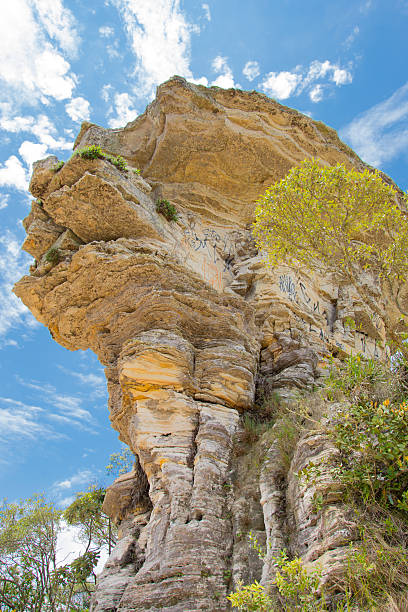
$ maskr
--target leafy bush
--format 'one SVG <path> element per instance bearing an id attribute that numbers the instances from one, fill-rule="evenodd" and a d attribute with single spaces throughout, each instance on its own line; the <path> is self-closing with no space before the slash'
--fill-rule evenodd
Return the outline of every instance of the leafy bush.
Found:
<path id="1" fill-rule="evenodd" d="M 65 162 L 61 160 L 62 161 L 58 161 L 53 167 L 52 165 L 52 170 L 55 172 L 57 172 L 64 166 Z"/>
<path id="2" fill-rule="evenodd" d="M 335 391 L 339 390 L 348 398 L 352 401 L 382 401 L 390 397 L 396 397 L 400 394 L 399 377 L 398 373 L 393 371 L 385 364 L 376 359 L 367 359 L 358 354 L 349 356 L 340 364 L 332 368 L 326 382 L 326 388 L 328 399 L 334 399 Z"/>
<path id="3" fill-rule="evenodd" d="M 128 172 L 128 168 L 126 160 L 121 156 L 113 156 L 104 152 L 99 145 L 92 145 L 80 149 L 74 153 L 74 156 L 77 155 L 84 159 L 105 159 L 120 170 L 124 172 Z"/>
<path id="4" fill-rule="evenodd" d="M 387 398 L 382 403 L 363 401 L 344 408 L 338 413 L 332 434 L 333 439 L 341 454 L 341 462 L 338 473 L 342 482 L 366 502 L 370 500 L 379 502 L 385 506 L 389 505 L 408 513 L 408 499 L 407 495 L 408 481 L 408 401 L 394 404 Z"/>
<path id="5" fill-rule="evenodd" d="M 350 545 L 343 587 L 347 602 L 357 605 L 360 609 L 393 610 L 406 609 L 403 607 L 390 608 L 385 605 L 390 602 L 398 602 L 402 594 L 408 591 L 408 534 L 405 521 L 402 517 L 391 513 L 377 504 L 365 507 L 363 511 L 356 510 L 360 524 L 360 542 Z"/>
<path id="6" fill-rule="evenodd" d="M 127 173 L 128 169 L 127 163 L 126 161 L 123 157 L 119 155 L 117 156 L 105 155 L 105 159 L 120 170 Z"/>
<path id="7" fill-rule="evenodd" d="M 58 249 L 54 247 L 51 247 L 47 252 L 45 255 L 45 260 L 50 263 L 54 265 L 58 264 L 60 260 L 60 253 Z"/>
<path id="8" fill-rule="evenodd" d="M 165 199 L 161 199 L 157 201 L 156 208 L 157 212 L 161 214 L 169 221 L 178 221 L 178 216 L 177 211 L 175 206 Z"/>
<path id="9" fill-rule="evenodd" d="M 331 371 L 327 381 L 329 398 L 334 389 L 340 389 L 349 400 L 351 404 L 343 405 L 337 414 L 329 433 L 340 452 L 340 464 L 335 470 L 340 479 L 355 496 L 365 503 L 370 502 L 379 502 L 385 507 L 389 506 L 408 513 L 408 446 L 408 400 L 403 397 L 403 380 L 385 364 L 375 359 L 365 359 L 359 355 L 347 357 L 341 365 Z"/>
<path id="10" fill-rule="evenodd" d="M 84 159 L 105 159 L 105 154 L 99 145 L 91 145 L 78 150 L 73 155 L 77 155 Z"/>
<path id="11" fill-rule="evenodd" d="M 252 611 L 267 612 L 273 610 L 273 601 L 266 591 L 264 587 L 256 581 L 249 585 L 243 585 L 241 582 L 237 591 L 227 596 L 227 598 L 230 602 L 232 606 L 241 610 L 252 612 Z"/>
<path id="12" fill-rule="evenodd" d="M 139 168 L 136 168 L 132 169 L 132 170 L 134 174 L 139 175 L 141 174 L 141 170 Z"/>

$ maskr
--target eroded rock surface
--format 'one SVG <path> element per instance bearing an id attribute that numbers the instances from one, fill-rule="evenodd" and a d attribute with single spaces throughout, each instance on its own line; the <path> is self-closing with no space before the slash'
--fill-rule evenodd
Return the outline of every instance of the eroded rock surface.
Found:
<path id="1" fill-rule="evenodd" d="M 355 287 L 334 285 L 333 280 L 288 267 L 266 270 L 250 236 L 255 198 L 305 158 L 315 157 L 330 165 L 341 161 L 349 167 L 364 167 L 358 157 L 340 141 L 334 131 L 257 93 L 193 86 L 177 76 L 158 88 L 157 98 L 140 117 L 122 129 L 108 130 L 85 122 L 75 146 L 98 144 L 108 153 L 125 156 L 130 168 L 124 173 L 105 160 L 86 160 L 75 156 L 55 173 L 55 157 L 35 163 L 30 189 L 36 199 L 25 223 L 27 237 L 23 247 L 37 259 L 29 274 L 16 283 L 15 292 L 49 330 L 56 341 L 71 350 L 92 348 L 106 368 L 111 422 L 137 458 L 134 471 L 118 479 L 107 493 L 105 508 L 119 525 L 120 539 L 101 576 L 93 604 L 93 611 L 166 610 L 176 612 L 228 609 L 225 597 L 240 579 L 272 581 L 274 569 L 272 556 L 285 545 L 309 563 L 324 562 L 326 583 L 333 584 L 346 546 L 355 536 L 345 517 L 338 488 L 324 472 L 312 488 L 301 483 L 295 474 L 309 463 L 334 452 L 321 431 L 310 431 L 299 440 L 288 476 L 284 474 L 275 445 L 263 441 L 258 454 L 243 439 L 242 415 L 253 409 L 258 384 L 285 399 L 318 383 L 324 355 L 357 352 L 381 356 L 388 316 L 378 281 L 367 276 L 360 278 L 367 299 Z M 264 565 L 250 548 L 246 537 L 250 530 L 270 546 Z M 178 222 L 169 222 L 155 210 L 158 198 L 166 198 L 177 207 Z M 323 506 L 317 514 L 312 504 L 316 494 L 322 494 Z M 348 327 L 350 318 L 359 322 L 358 330 Z M 288 543 L 288 524 L 293 531 Z"/>

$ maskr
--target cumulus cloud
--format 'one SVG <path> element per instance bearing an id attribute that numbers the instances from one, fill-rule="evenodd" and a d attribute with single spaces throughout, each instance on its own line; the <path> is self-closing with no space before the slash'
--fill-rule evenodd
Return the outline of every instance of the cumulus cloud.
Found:
<path id="1" fill-rule="evenodd" d="M 71 98 L 73 99 L 70 102 L 66 104 L 65 109 L 67 113 L 72 120 L 76 122 L 87 121 L 90 117 L 90 106 L 89 101 L 82 97 Z"/>
<path id="2" fill-rule="evenodd" d="M 212 63 L 212 68 L 216 73 L 220 73 L 218 77 L 213 81 L 212 81 L 211 85 L 220 87 L 225 88 L 231 88 L 236 87 L 234 80 L 233 73 L 228 63 L 228 58 L 221 56 L 217 56 Z"/>
<path id="3" fill-rule="evenodd" d="M 28 187 L 28 176 L 24 167 L 19 159 L 14 154 L 6 160 L 4 164 L 0 164 L 0 187 L 2 186 L 11 187 L 21 191 L 27 191 Z"/>
<path id="4" fill-rule="evenodd" d="M 40 21 L 45 28 L 50 38 L 56 40 L 62 50 L 73 56 L 76 56 L 80 40 L 76 28 L 76 23 L 73 15 L 70 10 L 66 8 L 61 0 L 33 0 L 33 4 L 35 8 Z"/>
<path id="5" fill-rule="evenodd" d="M 30 133 L 36 137 L 40 142 L 24 141 L 19 148 L 19 153 L 30 169 L 33 161 L 46 157 L 48 152 L 55 152 L 61 150 L 70 150 L 73 146 L 72 140 L 67 140 L 63 138 L 57 138 L 57 131 L 54 125 L 46 115 L 41 114 L 36 117 L 30 115 L 24 116 L 13 114 L 12 106 L 8 103 L 0 103 L 0 129 L 16 134 L 23 132 Z M 11 166 L 6 174 L 9 176 L 14 176 L 14 187 L 25 190 L 28 184 L 28 179 L 25 175 L 26 172 L 21 163 L 14 155 L 5 164 Z M 0 171 L 0 185 L 1 183 L 1 169 Z M 9 181 L 9 186 L 13 183 Z"/>
<path id="6" fill-rule="evenodd" d="M 372 107 L 357 117 L 340 131 L 341 138 L 348 142 L 357 153 L 368 163 L 377 167 L 382 167 L 398 155 L 408 150 L 408 82 L 384 101 Z"/>
<path id="7" fill-rule="evenodd" d="M 109 127 L 114 128 L 121 127 L 134 120 L 139 114 L 134 105 L 134 101 L 128 93 L 115 93 L 113 96 L 113 106 L 110 111 L 111 115 L 115 112 L 116 116 L 110 118 L 108 122 Z M 107 95 L 109 100 L 109 89 L 105 89 L 105 95 Z"/>
<path id="8" fill-rule="evenodd" d="M 315 103 L 320 102 L 323 98 L 323 87 L 320 83 L 311 89 L 309 93 L 310 100 Z"/>
<path id="9" fill-rule="evenodd" d="M 190 66 L 190 55 L 191 33 L 197 31 L 197 27 L 187 21 L 180 7 L 180 0 L 157 0 L 153 3 L 149 0 L 112 0 L 123 18 L 126 30 L 136 61 L 134 72 L 137 78 L 137 85 L 134 90 L 138 95 L 152 97 L 156 86 L 176 74 L 192 80 L 193 76 Z"/>
<path id="10" fill-rule="evenodd" d="M 47 150 L 47 145 L 38 143 L 34 143 L 30 141 L 24 141 L 19 148 L 19 153 L 24 161 L 25 161 L 30 171 L 34 162 L 40 159 L 45 159 Z"/>
<path id="11" fill-rule="evenodd" d="M 262 84 L 263 91 L 272 97 L 279 99 L 288 99 L 295 91 L 302 79 L 302 76 L 298 74 L 285 71 L 277 73 L 273 72 L 268 73 Z"/>
<path id="12" fill-rule="evenodd" d="M 114 35 L 114 30 L 112 27 L 108 26 L 101 26 L 99 29 L 99 33 L 101 36 L 106 38 L 111 37 Z"/>
<path id="13" fill-rule="evenodd" d="M 245 65 L 242 72 L 245 77 L 250 81 L 254 80 L 255 78 L 259 76 L 260 72 L 259 62 L 255 61 L 248 61 Z"/>
<path id="14" fill-rule="evenodd" d="M 314 60 L 306 71 L 300 66 L 296 67 L 294 71 L 269 72 L 259 86 L 264 92 L 273 97 L 279 99 L 286 99 L 292 96 L 300 95 L 302 92 L 307 91 L 312 102 L 320 102 L 323 98 L 324 90 L 328 89 L 327 85 L 333 83 L 337 86 L 345 85 L 352 82 L 352 75 L 350 71 L 337 65 L 332 63 L 328 60 L 323 61 Z M 315 82 L 324 79 L 327 81 L 323 84 Z"/>
<path id="15" fill-rule="evenodd" d="M 0 22 L 0 81 L 7 95 L 11 97 L 15 103 L 45 101 L 49 98 L 60 100 L 70 98 L 76 85 L 76 77 L 71 71 L 71 67 L 58 48 L 73 53 L 78 45 L 78 37 L 73 27 L 73 19 L 71 13 L 63 7 L 61 0 L 14 0 L 2 6 L 2 18 Z M 51 3 L 60 12 L 59 16 L 55 13 L 54 8 L 50 9 Z"/>

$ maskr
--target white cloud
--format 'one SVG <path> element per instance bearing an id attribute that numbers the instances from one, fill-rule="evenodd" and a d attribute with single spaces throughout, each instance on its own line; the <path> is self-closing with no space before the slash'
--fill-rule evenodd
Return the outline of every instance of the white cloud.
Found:
<path id="1" fill-rule="evenodd" d="M 99 29 L 99 34 L 103 37 L 107 37 L 105 38 L 112 37 L 114 34 L 114 30 L 112 27 L 108 26 L 101 26 Z"/>
<path id="2" fill-rule="evenodd" d="M 62 6 L 60 0 L 55 1 L 56 6 L 60 6 L 64 16 L 60 21 L 56 20 L 54 13 L 47 17 L 45 13 L 50 0 L 14 0 L 2 6 L 2 17 L 0 21 L 0 80 L 5 94 L 12 99 L 15 104 L 26 102 L 32 104 L 39 100 L 47 102 L 47 96 L 59 100 L 70 98 L 76 83 L 76 77 L 70 70 L 70 66 L 61 53 L 50 40 L 50 35 L 65 49 L 72 49 L 77 39 L 76 34 L 68 25 L 68 12 Z M 37 19 L 35 12 L 37 8 Z"/>
<path id="3" fill-rule="evenodd" d="M 37 406 L 33 406 L 8 398 L 0 397 L 0 442 L 7 442 L 11 437 L 16 438 L 34 438 L 40 435 L 49 435 L 50 432 L 48 428 L 38 422 L 38 416 L 44 410 Z"/>
<path id="4" fill-rule="evenodd" d="M 340 136 L 349 143 L 356 152 L 368 163 L 377 167 L 381 167 L 398 155 L 406 153 L 408 146 L 408 82 L 397 90 L 386 100 L 372 107 L 357 117 L 348 125 L 340 131 Z"/>
<path id="5" fill-rule="evenodd" d="M 121 127 L 132 121 L 137 117 L 139 113 L 134 107 L 134 103 L 132 99 L 128 93 L 115 93 L 114 96 L 114 104 L 116 115 L 116 117 L 112 117 L 108 122 L 109 127 L 114 128 Z M 113 114 L 113 109 L 111 111 Z"/>
<path id="6" fill-rule="evenodd" d="M 67 490 L 76 487 L 84 485 L 89 485 L 94 478 L 94 473 L 88 469 L 84 469 L 77 472 L 77 473 L 66 479 L 55 483 L 53 485 L 56 490 Z"/>
<path id="7" fill-rule="evenodd" d="M 12 155 L 5 161 L 4 165 L 0 165 L 0 187 L 3 186 L 11 187 L 23 191 L 27 191 L 29 182 L 26 172 L 20 160 L 15 155 Z"/>
<path id="8" fill-rule="evenodd" d="M 76 30 L 76 23 L 72 13 L 64 6 L 62 0 L 33 0 L 33 3 L 40 19 L 50 37 L 58 42 L 61 49 L 73 56 L 76 56 L 78 47 L 80 43 L 80 39 Z"/>
<path id="9" fill-rule="evenodd" d="M 34 143 L 30 141 L 24 141 L 19 148 L 19 153 L 31 171 L 32 166 L 35 161 L 46 158 L 47 145 L 38 143 Z"/>
<path id="10" fill-rule="evenodd" d="M 242 72 L 245 77 L 250 81 L 254 80 L 255 78 L 259 76 L 260 72 L 259 62 L 255 61 L 248 61 L 245 65 Z"/>
<path id="11" fill-rule="evenodd" d="M 315 103 L 320 102 L 323 98 L 323 87 L 320 83 L 312 88 L 309 93 L 310 100 Z"/>
<path id="12" fill-rule="evenodd" d="M 90 105 L 88 101 L 82 97 L 71 98 L 73 99 L 70 102 L 66 104 L 65 108 L 67 113 L 73 121 L 77 122 L 84 121 L 88 121 L 90 117 Z"/>
<path id="13" fill-rule="evenodd" d="M 0 211 L 8 206 L 9 196 L 10 198 L 9 194 L 0 194 Z"/>
<path id="14" fill-rule="evenodd" d="M 40 393 L 42 401 L 57 409 L 57 413 L 47 410 L 47 418 L 55 422 L 63 423 L 65 425 L 74 426 L 91 433 L 95 433 L 91 426 L 95 426 L 95 421 L 91 413 L 82 407 L 83 400 L 82 397 L 69 395 L 63 393 L 59 393 L 53 385 L 41 383 L 35 381 L 29 382 L 17 377 L 19 384 L 23 386 L 34 390 Z"/>
<path id="15" fill-rule="evenodd" d="M 236 87 L 234 80 L 233 73 L 230 67 L 229 67 L 227 58 L 222 56 L 218 56 L 214 58 L 212 63 L 212 67 L 214 71 L 221 74 L 211 83 L 212 86 L 216 86 L 224 88 L 231 88 Z"/>
<path id="16" fill-rule="evenodd" d="M 133 53 L 136 57 L 135 74 L 137 78 L 137 84 L 133 90 L 141 97 L 147 96 L 153 98 L 155 87 L 159 84 L 176 74 L 191 80 L 193 76 L 190 67 L 190 54 L 191 32 L 198 31 L 196 27 L 188 22 L 180 8 L 180 0 L 157 0 L 153 2 L 149 0 L 111 0 L 123 17 L 126 30 L 131 43 Z"/>
<path id="17" fill-rule="evenodd" d="M 259 85 L 262 90 L 269 95 L 278 99 L 286 99 L 292 96 L 297 96 L 306 90 L 312 102 L 320 102 L 323 98 L 323 93 L 329 83 L 333 83 L 338 86 L 345 85 L 352 82 L 352 75 L 350 71 L 343 68 L 336 64 L 333 64 L 328 60 L 323 61 L 315 60 L 310 63 L 308 70 L 302 72 L 302 66 L 297 66 L 292 72 L 288 71 L 274 72 L 269 73 Z M 326 83 L 323 85 L 315 82 L 326 78 Z"/>
<path id="18" fill-rule="evenodd" d="M 73 146 L 72 140 L 67 140 L 63 138 L 56 138 L 57 131 L 54 125 L 46 115 L 40 114 L 37 118 L 30 115 L 25 116 L 13 115 L 11 105 L 7 103 L 0 103 L 0 129 L 13 133 L 27 132 L 32 134 L 38 138 L 39 142 L 24 141 L 19 148 L 19 153 L 28 166 L 29 171 L 31 171 L 32 162 L 45 157 L 49 151 L 54 152 L 61 150 L 71 150 Z M 15 177 L 14 186 L 19 185 L 19 189 L 26 189 L 28 185 L 28 178 L 24 169 L 20 161 L 13 155 L 5 164 L 11 166 L 7 174 L 11 174 Z M 0 185 L 2 171 L 0 168 Z"/>
<path id="19" fill-rule="evenodd" d="M 211 20 L 211 14 L 209 5 L 207 3 L 203 3 L 202 6 L 203 12 L 204 10 L 205 18 L 210 22 Z"/>
<path id="20" fill-rule="evenodd" d="M 279 99 L 288 99 L 295 91 L 302 79 L 302 76 L 298 74 L 284 71 L 278 73 L 274 72 L 267 73 L 265 80 L 261 84 L 263 90 L 272 97 Z"/>
<path id="21" fill-rule="evenodd" d="M 33 260 L 25 253 L 21 251 L 20 242 L 10 231 L 5 231 L 0 237 L 0 336 L 4 336 L 15 326 L 22 323 L 26 326 L 33 326 L 38 324 L 24 304 L 12 293 L 12 288 L 14 284 L 26 272 L 29 262 Z"/>
<path id="22" fill-rule="evenodd" d="M 335 84 L 339 86 L 339 85 L 343 85 L 348 84 L 352 82 L 352 78 L 351 73 L 344 69 L 341 69 L 337 67 L 335 68 L 334 69 L 332 79 Z"/>

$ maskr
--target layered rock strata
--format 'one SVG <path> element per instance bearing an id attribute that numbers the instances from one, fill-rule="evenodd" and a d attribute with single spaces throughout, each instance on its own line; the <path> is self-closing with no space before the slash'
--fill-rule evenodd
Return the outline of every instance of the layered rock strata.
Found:
<path id="1" fill-rule="evenodd" d="M 75 144 L 78 149 L 95 143 L 111 154 L 125 156 L 130 168 L 124 173 L 106 160 L 86 160 L 74 155 L 59 171 L 54 171 L 55 157 L 35 163 L 30 189 L 36 199 L 25 222 L 27 236 L 23 248 L 36 258 L 29 275 L 17 282 L 15 292 L 59 343 L 70 350 L 92 349 L 106 368 L 111 423 L 136 456 L 135 470 L 115 482 L 106 494 L 105 509 L 119 525 L 119 541 L 100 578 L 92 610 L 167 610 L 177 612 L 227 609 L 226 594 L 241 580 L 263 579 L 266 584 L 273 579 L 273 554 L 285 545 L 309 563 L 324 562 L 326 583 L 335 582 L 345 545 L 355 537 L 343 511 L 338 487 L 324 472 L 313 487 L 324 492 L 325 506 L 317 515 L 311 504 L 315 491 L 301 483 L 295 474 L 310 461 L 334 452 L 320 431 L 310 431 L 299 440 L 286 481 L 275 445 L 262 441 L 262 462 L 243 439 L 242 414 L 253 411 L 257 386 L 290 399 L 296 390 L 309 389 L 320 379 L 323 356 L 362 352 L 368 356 L 382 356 L 388 318 L 387 308 L 377 281 L 365 275 L 358 290 L 287 266 L 267 271 L 252 241 L 250 230 L 256 196 L 306 158 L 316 157 L 326 164 L 344 163 L 349 167 L 363 168 L 361 160 L 327 127 L 260 94 L 195 86 L 176 76 L 158 88 L 157 97 L 144 114 L 122 129 L 108 130 L 85 122 Z M 270 547 L 264 564 L 250 548 L 246 535 L 250 531 Z M 178 221 L 170 222 L 156 211 L 156 202 L 164 197 L 177 207 Z M 357 329 L 348 326 L 351 318 L 357 322 Z"/>

